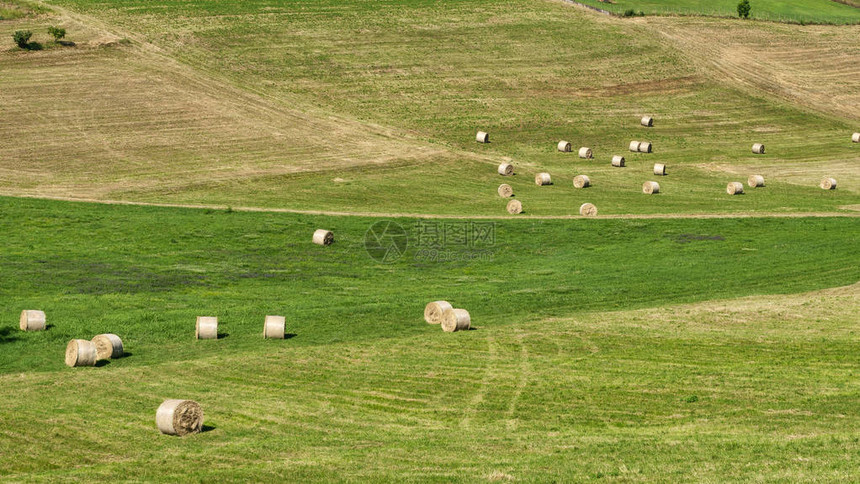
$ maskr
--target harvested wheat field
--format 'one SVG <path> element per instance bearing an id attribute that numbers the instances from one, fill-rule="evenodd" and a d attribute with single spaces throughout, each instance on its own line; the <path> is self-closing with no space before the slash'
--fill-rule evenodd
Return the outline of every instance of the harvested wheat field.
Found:
<path id="1" fill-rule="evenodd" d="M 0 4 L 0 348 L 0 480 L 12 482 L 101 481 L 168 482 L 855 482 L 860 428 L 857 345 L 860 235 L 860 151 L 851 139 L 858 129 L 860 9 L 851 2 L 753 0 L 750 20 L 737 19 L 736 4 L 682 0 L 581 1 L 615 16 L 565 2 L 498 0 L 448 2 L 327 0 L 312 2 L 3 0 Z M 727 268 L 732 277 L 714 277 L 715 268 Z"/>

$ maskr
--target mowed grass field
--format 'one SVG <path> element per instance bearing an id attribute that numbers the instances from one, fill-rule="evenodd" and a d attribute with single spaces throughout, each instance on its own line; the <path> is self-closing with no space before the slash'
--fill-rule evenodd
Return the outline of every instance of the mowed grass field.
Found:
<path id="1" fill-rule="evenodd" d="M 560 482 L 854 482 L 860 445 L 858 368 L 860 147 L 849 139 L 860 127 L 857 25 L 806 26 L 700 17 L 613 18 L 559 1 L 188 1 L 0 0 L 0 11 L 16 11 L 0 24 L 0 153 L 0 479 L 9 481 Z M 92 368 L 67 368 L 62 361 L 67 341 L 107 332 L 121 335 L 128 355 Z M 195 399 L 206 414 L 204 433 L 181 438 L 159 435 L 154 422 L 157 406 L 167 398 Z M 408 233 L 408 251 L 390 264 L 374 260 L 365 249 L 366 232 L 377 222 L 397 224 Z M 474 330 L 447 334 L 423 321 L 424 304 L 441 298 L 470 311 Z M 754 16 L 814 11 L 821 23 L 843 23 L 847 6 L 807 0 L 789 5 L 753 0 Z M 46 310 L 48 331 L 28 334 L 16 329 L 21 309 Z M 195 341 L 195 316 L 218 316 L 221 340 Z M 287 340 L 263 340 L 261 327 L 266 314 L 285 315 Z M 495 188 L 510 183 L 526 213 L 508 217 Z M 28 52 L 12 47 L 11 33 L 30 28 L 43 49 Z M 724 186 L 763 174 L 768 186 L 731 197 Z M 555 151 L 559 139 L 594 149 L 594 161 Z M 85 203 L 39 197 L 200 206 L 204 208 Z M 336 243 L 328 248 L 310 243 L 315 228 L 333 229 Z M 73 46 L 48 42 L 49 25 L 63 25 Z M 626 151 L 631 139 L 653 141 L 652 155 Z M 581 203 L 594 202 L 605 219 L 578 218 Z M 554 186 L 535 187 L 534 173 L 550 171 Z M 572 177 L 588 174 L 594 186 L 576 191 Z M 660 181 L 660 195 L 641 194 L 645 180 Z M 513 178 L 495 174 L 503 160 L 517 166 Z M 817 188 L 823 176 L 838 178 L 837 191 Z M 478 129 L 490 131 L 491 144 L 474 143 Z M 615 154 L 627 157 L 626 169 L 608 166 Z M 668 177 L 653 176 L 653 163 L 666 163 Z M 645 113 L 657 119 L 650 130 L 637 124 Z M 754 141 L 767 145 L 763 157 L 749 152 Z M 459 230 L 475 230 L 483 236 L 462 241 Z"/>
<path id="2" fill-rule="evenodd" d="M 790 1 L 774 0 L 752 0 L 750 18 L 781 22 L 837 24 L 860 24 L 860 3 L 855 0 L 794 0 Z M 736 17 L 738 2 L 733 0 L 614 0 L 610 2 L 601 2 L 597 0 L 577 0 L 581 3 L 619 14 L 632 10 L 651 15 L 700 15 L 730 17 Z"/>
<path id="3" fill-rule="evenodd" d="M 443 6 L 418 1 L 285 3 L 274 1 L 233 3 L 218 2 L 57 2 L 56 14 L 2 24 L 7 33 L 25 24 L 37 31 L 59 20 L 79 43 L 75 48 L 0 54 L 4 72 L 2 95 L 9 114 L 0 125 L 0 192 L 11 194 L 379 213 L 504 215 L 504 202 L 495 196 L 498 162 L 513 161 L 519 174 L 510 181 L 529 215 L 571 215 L 584 202 L 596 203 L 602 214 L 836 212 L 860 204 L 860 187 L 852 173 L 860 155 L 849 139 L 857 124 L 831 105 L 850 106 L 857 78 L 850 32 L 839 42 L 821 44 L 815 76 L 837 75 L 834 89 L 819 92 L 816 99 L 844 97 L 842 103 L 798 105 L 778 92 L 761 91 L 796 65 L 778 65 L 750 86 L 748 66 L 726 63 L 723 71 L 708 66 L 709 50 L 684 48 L 682 34 L 636 21 L 608 17 L 557 2 L 459 2 Z M 724 185 L 754 173 L 766 175 L 769 189 L 729 200 Z M 659 197 L 642 196 L 641 187 L 656 162 L 669 166 Z M 594 149 L 596 159 L 587 161 L 554 150 L 559 139 Z M 801 32 L 787 39 L 784 50 L 799 49 L 819 32 Z M 651 140 L 655 153 L 647 155 L 627 151 L 631 139 Z M 539 171 L 552 173 L 556 186 L 538 190 L 531 180 Z M 824 194 L 816 185 L 824 175 L 839 179 L 839 191 Z M 572 177 L 589 174 L 593 188 L 573 191 Z M 627 156 L 629 168 L 611 169 L 608 161 L 616 154 Z M 478 128 L 491 132 L 491 144 L 479 145 L 473 141 Z M 766 143 L 768 154 L 756 157 L 749 150 L 754 141 Z M 756 28 L 735 21 L 717 20 L 724 29 Z M 638 125 L 643 113 L 656 116 L 653 130 Z M 749 38 L 748 49 L 767 44 L 767 34 Z"/>
<path id="4" fill-rule="evenodd" d="M 392 264 L 375 263 L 363 250 L 364 231 L 377 219 L 113 206 L 4 198 L 0 203 L 3 236 L 0 359 L 1 477 L 14 481 L 121 479 L 156 481 L 190 480 L 387 481 L 611 480 L 618 481 L 826 480 L 850 482 L 855 477 L 858 421 L 856 379 L 858 244 L 854 219 L 509 221 L 497 224 L 486 258 L 434 262 L 417 258 L 420 244 Z M 62 362 L 66 341 L 110 331 L 120 334 L 130 355 L 96 368 L 66 368 Z M 154 411 L 164 398 L 194 398 L 204 406 L 207 430 L 183 439 L 157 434 Z M 470 310 L 476 331 L 447 333 L 422 321 L 423 304 L 441 297 Z M 14 326 L 21 308 L 44 308 L 50 326 L 47 332 L 21 333 Z M 194 341 L 194 316 L 218 315 L 224 339 Z M 261 323 L 266 314 L 286 314 L 289 340 L 262 340 Z M 328 248 L 311 244 L 310 233 L 320 225 L 334 230 L 338 241 Z M 416 220 L 397 219 L 417 245 Z"/>

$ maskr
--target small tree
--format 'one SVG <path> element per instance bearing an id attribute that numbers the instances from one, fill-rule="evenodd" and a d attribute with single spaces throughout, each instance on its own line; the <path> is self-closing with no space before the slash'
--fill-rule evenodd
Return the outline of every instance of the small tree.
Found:
<path id="1" fill-rule="evenodd" d="M 24 49 L 28 48 L 30 39 L 32 35 L 31 31 L 22 30 L 14 31 L 13 37 L 14 41 L 20 48 Z"/>
<path id="2" fill-rule="evenodd" d="M 751 9 L 751 5 L 749 0 L 741 0 L 738 5 L 737 9 L 739 17 L 745 19 L 749 18 L 750 13 Z"/>
<path id="3" fill-rule="evenodd" d="M 53 36 L 56 42 L 57 42 L 66 36 L 66 30 L 63 28 L 52 26 L 48 27 L 48 33 Z"/>

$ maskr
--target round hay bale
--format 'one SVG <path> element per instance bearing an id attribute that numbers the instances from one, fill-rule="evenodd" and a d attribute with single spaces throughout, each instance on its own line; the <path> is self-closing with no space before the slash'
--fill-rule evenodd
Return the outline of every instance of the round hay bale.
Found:
<path id="1" fill-rule="evenodd" d="M 470 316 L 467 310 L 461 309 L 447 309 L 443 314 L 441 324 L 443 331 L 448 332 L 454 332 L 458 331 L 469 330 L 471 326 Z"/>
<path id="2" fill-rule="evenodd" d="M 574 178 L 573 183 L 575 188 L 586 188 L 590 186 L 590 178 L 586 175 L 578 175 Z"/>
<path id="3" fill-rule="evenodd" d="M 611 165 L 614 167 L 625 167 L 625 163 L 626 161 L 624 157 L 622 156 L 613 156 L 612 158 Z"/>
<path id="4" fill-rule="evenodd" d="M 752 188 L 763 187 L 765 186 L 765 181 L 763 176 L 759 175 L 750 175 L 748 178 L 748 186 Z"/>
<path id="5" fill-rule="evenodd" d="M 832 190 L 836 189 L 837 185 L 837 181 L 834 178 L 826 177 L 824 178 L 823 178 L 820 184 L 820 188 L 827 190 Z"/>
<path id="6" fill-rule="evenodd" d="M 860 143 L 860 132 L 856 133 L 855 132 L 852 136 L 852 141 L 855 143 Z"/>
<path id="7" fill-rule="evenodd" d="M 505 176 L 511 176 L 514 171 L 514 166 L 508 163 L 501 163 L 498 168 L 497 170 L 500 175 Z"/>
<path id="8" fill-rule="evenodd" d="M 68 343 L 65 355 L 65 364 L 70 367 L 94 366 L 97 360 L 97 350 L 95 345 L 91 341 L 80 339 L 73 339 Z"/>
<path id="9" fill-rule="evenodd" d="M 643 193 L 648 194 L 655 194 L 659 193 L 660 187 L 658 183 L 653 181 L 646 181 L 643 185 L 642 189 Z"/>
<path id="10" fill-rule="evenodd" d="M 597 216 L 597 209 L 595 205 L 591 203 L 585 203 L 580 206 L 579 212 L 581 216 Z"/>
<path id="11" fill-rule="evenodd" d="M 426 305 L 424 312 L 424 319 L 429 324 L 441 324 L 443 318 L 444 312 L 450 309 L 454 309 L 452 305 L 446 301 L 435 301 Z"/>
<path id="12" fill-rule="evenodd" d="M 522 213 L 522 203 L 517 200 L 511 200 L 507 205 L 506 209 L 509 214 L 518 214 Z"/>
<path id="13" fill-rule="evenodd" d="M 727 184 L 726 192 L 730 195 L 739 195 L 744 193 L 743 183 L 739 182 L 731 182 Z"/>
<path id="14" fill-rule="evenodd" d="M 664 164 L 656 163 L 653 168 L 653 172 L 655 175 L 664 176 L 666 175 L 666 169 Z"/>
<path id="15" fill-rule="evenodd" d="M 593 157 L 593 153 L 591 149 L 587 147 L 581 147 L 579 150 L 578 154 L 579 158 L 586 159 L 592 159 Z"/>
<path id="16" fill-rule="evenodd" d="M 22 331 L 40 331 L 46 329 L 46 317 L 44 312 L 39 310 L 24 310 L 21 312 L 19 326 Z"/>
<path id="17" fill-rule="evenodd" d="M 563 152 L 571 152 L 572 150 L 571 145 L 569 142 L 565 141 L 561 140 L 563 141 L 559 141 L 557 147 L 558 151 Z"/>
<path id="18" fill-rule="evenodd" d="M 480 143 L 489 143 L 489 137 L 488 133 L 482 131 L 478 131 L 476 137 L 476 141 Z"/>
<path id="19" fill-rule="evenodd" d="M 267 315 L 264 320 L 264 330 L 263 335 L 264 339 L 285 339 L 285 317 L 281 316 Z"/>
<path id="20" fill-rule="evenodd" d="M 314 232 L 312 240 L 314 244 L 326 246 L 333 244 L 333 232 L 323 229 L 319 229 Z"/>
<path id="21" fill-rule="evenodd" d="M 197 316 L 196 322 L 195 339 L 218 339 L 218 317 L 201 317 Z"/>
<path id="22" fill-rule="evenodd" d="M 653 118 L 649 116 L 645 116 L 641 118 L 640 123 L 642 126 L 649 127 L 653 127 Z"/>
<path id="23" fill-rule="evenodd" d="M 95 336 L 91 341 L 95 345 L 97 353 L 97 359 L 100 360 L 123 357 L 124 349 L 122 341 L 117 335 L 108 333 Z"/>
<path id="24" fill-rule="evenodd" d="M 511 186 L 507 184 L 501 184 L 498 188 L 498 193 L 500 197 L 504 198 L 508 198 L 512 196 L 513 196 L 513 190 Z"/>
<path id="25" fill-rule="evenodd" d="M 640 142 L 638 146 L 638 151 L 644 153 L 652 153 L 652 144 L 649 142 Z"/>
<path id="26" fill-rule="evenodd" d="M 536 185 L 540 186 L 547 185 L 552 185 L 551 177 L 549 173 L 541 172 L 543 173 L 538 173 L 535 177 L 535 181 Z"/>
<path id="27" fill-rule="evenodd" d="M 162 434 L 182 436 L 202 431 L 204 418 L 202 407 L 196 402 L 191 400 L 169 399 L 163 402 L 156 411 L 156 426 Z"/>
<path id="28" fill-rule="evenodd" d="M 634 152 L 638 152 L 640 143 L 639 141 L 631 141 L 629 145 L 629 151 Z"/>
<path id="29" fill-rule="evenodd" d="M 757 154 L 764 154 L 765 152 L 765 147 L 763 144 L 757 143 L 752 146 L 752 153 Z"/>

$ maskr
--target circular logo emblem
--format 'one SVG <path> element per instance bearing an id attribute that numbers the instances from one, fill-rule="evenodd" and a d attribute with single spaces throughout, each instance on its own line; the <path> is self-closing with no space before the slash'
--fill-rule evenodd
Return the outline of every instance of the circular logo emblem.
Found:
<path id="1" fill-rule="evenodd" d="M 370 257 L 378 262 L 385 263 L 390 263 L 395 261 L 404 255 L 406 251 L 408 243 L 408 237 L 406 232 L 402 226 L 396 222 L 386 221 L 378 221 L 371 226 L 367 231 L 365 235 L 365 248 Z"/>

